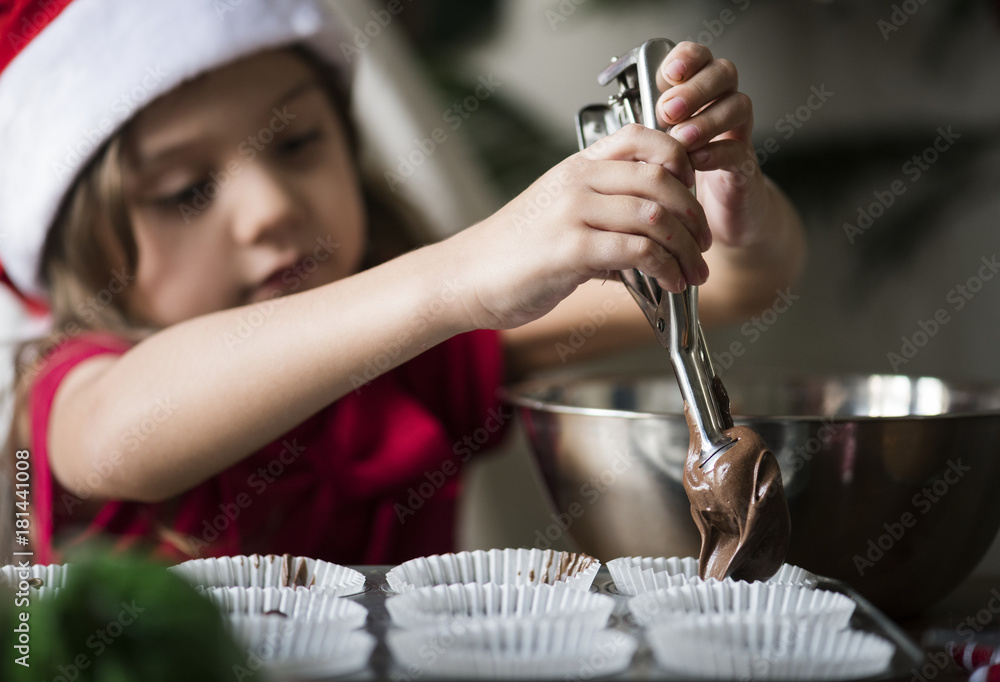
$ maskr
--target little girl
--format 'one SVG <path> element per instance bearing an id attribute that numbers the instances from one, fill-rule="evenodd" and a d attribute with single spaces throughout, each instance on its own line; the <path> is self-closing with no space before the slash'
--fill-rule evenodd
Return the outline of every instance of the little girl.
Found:
<path id="1" fill-rule="evenodd" d="M 136 2 L 129 0 L 17 0 L 0 14 L 0 65 L 0 221 L 0 258 L 8 285 L 33 305 L 48 307 L 52 331 L 19 354 L 17 405 L 9 461 L 30 461 L 32 536 L 36 562 L 59 561 L 61 550 L 99 536 L 172 562 L 195 556 L 284 552 L 346 563 L 392 564 L 416 555 L 451 551 L 460 464 L 498 439 L 506 422 L 495 392 L 504 380 L 555 363 L 557 343 L 610 295 L 614 271 L 638 266 L 672 292 L 707 282 L 700 301 L 705 322 L 735 321 L 765 306 L 802 268 L 803 243 L 796 213 L 753 161 L 751 102 L 738 91 L 735 68 L 692 42 L 677 46 L 660 67 L 659 117 L 674 127 L 670 134 L 631 126 L 560 163 L 497 213 L 443 241 L 417 248 L 406 218 L 359 172 L 357 139 L 346 109 L 350 75 L 342 55 L 343 29 L 319 0 L 276 0 Z M 622 305 L 584 350 L 619 348 L 653 337 L 637 306 Z M 422 483 L 420 505 L 406 499 Z"/>

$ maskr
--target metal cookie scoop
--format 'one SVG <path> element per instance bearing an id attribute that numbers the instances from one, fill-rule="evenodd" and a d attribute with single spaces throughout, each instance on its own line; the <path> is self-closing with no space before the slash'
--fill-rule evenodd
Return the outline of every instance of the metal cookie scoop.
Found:
<path id="1" fill-rule="evenodd" d="M 657 339 L 667 349 L 683 398 L 701 439 L 699 466 L 709 472 L 714 466 L 716 457 L 737 441 L 723 432 L 733 424 L 728 414 L 728 402 L 718 381 L 707 350 L 698 315 L 698 287 L 689 285 L 681 294 L 666 293 L 655 279 L 636 269 L 619 272 L 620 277 L 654 329 Z M 659 125 L 655 111 L 658 94 L 655 77 L 656 69 L 674 46 L 671 40 L 654 38 L 618 58 L 598 76 L 598 82 L 604 86 L 617 79 L 620 91 L 610 97 L 608 103 L 588 105 L 577 114 L 578 144 L 583 149 L 630 123 L 639 123 L 647 127 L 665 131 L 671 127 Z"/>

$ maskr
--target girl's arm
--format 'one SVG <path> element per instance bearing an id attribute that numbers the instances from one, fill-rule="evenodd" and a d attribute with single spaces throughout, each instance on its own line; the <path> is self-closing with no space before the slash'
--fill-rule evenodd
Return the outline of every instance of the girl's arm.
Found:
<path id="1" fill-rule="evenodd" d="M 614 272 L 604 277 L 585 283 L 543 318 L 503 333 L 508 378 L 514 380 L 536 371 L 656 343 L 654 334 L 645 316 Z M 705 328 L 741 322 L 771 306 L 779 295 L 796 282 L 804 265 L 806 254 L 805 239 L 797 213 L 781 191 L 765 178 L 769 202 L 766 237 L 752 245 L 732 246 L 718 241 L 703 255 L 711 268 L 711 277 L 699 290 L 699 316 Z"/>
<path id="2" fill-rule="evenodd" d="M 275 439 L 323 407 L 374 378 L 373 367 L 394 367 L 447 338 L 470 328 L 461 300 L 468 284 L 441 267 L 439 249 L 429 246 L 352 277 L 302 293 L 195 318 L 157 332 L 120 356 L 98 356 L 80 364 L 65 377 L 56 394 L 49 425 L 49 455 L 54 476 L 66 487 L 103 498 L 161 501 L 197 485 Z M 105 472 L 95 490 L 82 483 L 93 471 Z"/>
<path id="3" fill-rule="evenodd" d="M 688 157 L 676 140 L 663 133 L 633 125 L 559 164 L 499 212 L 449 239 L 336 282 L 267 303 L 222 311 L 178 323 L 145 339 L 120 357 L 101 356 L 81 363 L 64 378 L 56 394 L 48 426 L 48 453 L 54 477 L 69 491 L 98 498 L 159 502 L 188 490 L 254 452 L 372 376 L 372 366 L 386 372 L 454 334 L 477 328 L 509 329 L 541 317 L 583 283 L 606 271 L 640 266 L 670 291 L 679 291 L 682 280 L 701 284 L 709 235 L 703 211 L 678 178 L 692 173 Z M 251 334 L 240 333 L 252 319 L 257 326 Z"/>

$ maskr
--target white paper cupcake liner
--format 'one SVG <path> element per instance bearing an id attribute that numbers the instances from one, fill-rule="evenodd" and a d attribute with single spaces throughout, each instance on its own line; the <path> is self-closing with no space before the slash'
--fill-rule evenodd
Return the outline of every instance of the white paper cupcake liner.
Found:
<path id="1" fill-rule="evenodd" d="M 302 586 L 339 596 L 351 595 L 362 591 L 365 577 L 357 571 L 343 566 L 315 559 L 288 555 L 255 555 L 224 557 L 190 560 L 171 568 L 197 587 L 293 587 Z"/>
<path id="2" fill-rule="evenodd" d="M 834 631 L 846 628 L 855 609 L 855 602 L 845 595 L 834 592 L 813 589 L 803 585 L 713 580 L 701 583 L 660 589 L 643 593 L 629 599 L 628 608 L 639 625 L 646 626 L 663 621 L 696 615 L 715 614 L 740 616 L 746 614 L 777 618 L 792 617 L 800 621 L 805 619 L 813 626 L 820 626 Z"/>
<path id="3" fill-rule="evenodd" d="M 285 587 L 278 588 L 242 587 L 216 587 L 204 589 L 204 594 L 225 613 L 233 618 L 264 616 L 272 615 L 307 622 L 337 622 L 350 629 L 361 628 L 367 619 L 367 609 L 358 603 L 327 593 L 302 587 L 295 588 Z"/>
<path id="4" fill-rule="evenodd" d="M 366 667 L 376 643 L 375 638 L 367 632 L 346 628 L 339 622 L 310 622 L 271 616 L 236 618 L 230 621 L 234 638 L 243 645 L 247 655 L 247 669 L 254 670 L 262 664 L 276 674 L 300 677 L 328 677 L 356 672 Z"/>
<path id="5" fill-rule="evenodd" d="M 835 631 L 790 618 L 781 619 L 755 618 L 750 613 L 737 617 L 710 615 L 694 616 L 656 624 L 647 629 L 647 640 L 658 664 L 665 669 L 691 677 L 733 679 L 775 680 L 780 679 L 809 680 L 851 679 L 877 675 L 889 667 L 894 651 L 893 645 L 879 636 L 852 630 Z"/>
<path id="6" fill-rule="evenodd" d="M 520 618 L 571 618 L 596 627 L 605 626 L 616 604 L 611 597 L 562 585 L 500 585 L 492 583 L 466 583 L 418 588 L 389 598 L 385 605 L 396 626 L 407 628 L 444 625 L 455 620 L 513 617 Z"/>
<path id="7" fill-rule="evenodd" d="M 33 564 L 28 567 L 29 575 L 29 589 L 52 588 L 64 588 L 68 573 L 72 570 L 70 564 L 57 564 L 47 565 Z M 19 575 L 24 569 L 14 565 L 7 565 L 0 568 L 0 580 L 18 590 L 20 581 Z"/>
<path id="8" fill-rule="evenodd" d="M 404 592 L 419 587 L 468 583 L 494 583 L 502 585 L 547 585 L 561 583 L 578 590 L 589 590 L 602 563 L 593 557 L 575 552 L 558 552 L 548 549 L 492 549 L 488 551 L 479 550 L 454 554 L 439 554 L 410 560 L 390 570 L 385 577 L 394 592 Z"/>
<path id="9" fill-rule="evenodd" d="M 386 637 L 388 648 L 398 663 L 414 678 L 418 676 L 462 678 L 524 678 L 533 679 L 552 678 L 587 679 L 621 672 L 628 667 L 638 645 L 635 638 L 620 631 L 595 627 L 570 620 L 484 619 L 473 621 L 456 621 L 446 626 L 429 630 L 391 630 Z"/>
<path id="10" fill-rule="evenodd" d="M 659 589 L 713 581 L 714 579 L 704 581 L 699 577 L 697 557 L 673 557 L 669 558 L 653 557 L 619 557 L 608 562 L 608 568 L 618 591 L 621 595 L 631 596 Z M 801 568 L 785 563 L 772 578 L 765 582 L 769 584 L 795 584 L 814 588 L 818 581 L 815 575 Z"/>

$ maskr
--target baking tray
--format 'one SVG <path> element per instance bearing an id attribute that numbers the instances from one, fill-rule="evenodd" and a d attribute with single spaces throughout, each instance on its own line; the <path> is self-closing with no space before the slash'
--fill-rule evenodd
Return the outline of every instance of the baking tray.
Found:
<path id="1" fill-rule="evenodd" d="M 364 592 L 346 598 L 356 601 L 366 607 L 370 613 L 365 628 L 376 637 L 377 644 L 366 669 L 350 676 L 324 679 L 347 680 L 387 680 L 393 682 L 431 682 L 436 679 L 419 671 L 408 671 L 394 661 L 385 644 L 385 633 L 393 627 L 385 606 L 386 599 L 395 594 L 388 586 L 384 576 L 391 566 L 353 566 L 366 577 Z M 905 634 L 903 630 L 848 585 L 836 580 L 820 578 L 817 588 L 838 592 L 850 597 L 857 604 L 851 623 L 852 628 L 878 635 L 895 645 L 895 653 L 889 669 L 883 674 L 867 680 L 910 680 L 923 663 L 924 655 L 919 646 Z M 687 678 L 673 674 L 657 665 L 639 627 L 633 620 L 627 609 L 628 597 L 618 593 L 606 567 L 602 566 L 595 579 L 592 591 L 610 595 L 615 599 L 616 605 L 608 626 L 635 635 L 640 643 L 630 667 L 621 674 L 597 678 L 603 680 L 679 680 Z"/>

